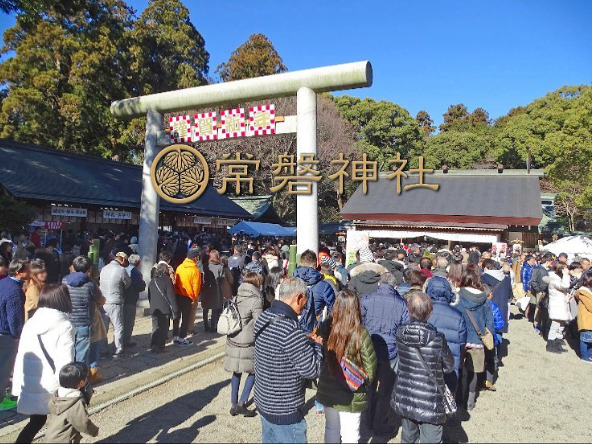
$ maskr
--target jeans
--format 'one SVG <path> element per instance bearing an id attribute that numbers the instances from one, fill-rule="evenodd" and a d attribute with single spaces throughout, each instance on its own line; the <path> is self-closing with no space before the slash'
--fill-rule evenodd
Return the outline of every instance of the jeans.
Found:
<path id="1" fill-rule="evenodd" d="M 292 443 L 296 444 L 303 443 L 307 443 L 307 424 L 305 419 L 298 423 L 287 425 L 280 425 L 274 424 L 268 421 L 260 414 L 262 425 L 262 444 L 273 443 Z"/>
<path id="2" fill-rule="evenodd" d="M 231 402 L 233 406 L 239 403 L 238 395 L 239 391 L 240 383 L 242 375 L 241 373 L 233 373 L 231 380 Z M 244 385 L 242 394 L 240 400 L 240 404 L 245 404 L 248 402 L 250 394 L 254 385 L 255 381 L 255 374 L 248 374 Z"/>
<path id="3" fill-rule="evenodd" d="M 164 314 L 157 310 L 151 317 L 152 321 L 152 328 L 151 341 L 150 343 L 152 348 L 156 347 L 161 348 L 165 347 L 166 342 L 170 323 L 170 319 L 168 315 Z"/>
<path id="4" fill-rule="evenodd" d="M 9 383 L 11 375 L 13 371 L 14 363 L 16 356 L 19 342 L 10 335 L 0 335 L 0 356 L 2 357 L 0 360 L 0 399 L 4 398 L 6 389 L 9 388 Z"/>
<path id="5" fill-rule="evenodd" d="M 407 418 L 402 418 L 402 422 L 401 443 L 415 443 L 419 442 L 424 443 L 442 443 L 443 439 L 443 426 L 426 423 L 419 423 Z"/>
<path id="6" fill-rule="evenodd" d="M 497 378 L 498 366 L 498 349 L 501 347 L 498 345 L 492 350 L 485 350 L 485 356 L 486 376 L 486 380 L 491 383 L 494 384 Z"/>
<path id="7" fill-rule="evenodd" d="M 179 311 L 179 317 L 173 321 L 173 337 L 185 338 L 187 335 L 192 306 L 192 302 L 190 298 L 180 295 L 176 295 L 176 300 Z"/>
<path id="8" fill-rule="evenodd" d="M 580 333 L 580 358 L 583 360 L 592 360 L 592 351 L 591 353 L 592 345 L 592 331 L 586 330 L 581 330 Z"/>
<path id="9" fill-rule="evenodd" d="M 89 368 L 97 368 L 100 355 L 100 347 L 101 341 L 97 341 L 95 342 L 91 342 L 89 352 Z"/>
<path id="10" fill-rule="evenodd" d="M 85 363 L 88 368 L 90 366 L 90 362 L 91 330 L 90 326 L 84 326 L 80 327 L 75 327 L 75 362 Z"/>
<path id="11" fill-rule="evenodd" d="M 113 325 L 114 333 L 114 340 L 116 351 L 116 353 L 121 353 L 123 350 L 123 304 L 105 304 L 104 309 L 109 319 L 109 322 Z"/>
<path id="12" fill-rule="evenodd" d="M 367 415 L 367 426 L 377 432 L 387 431 L 390 426 L 388 419 L 391 410 L 390 403 L 396 377 L 395 370 L 397 359 L 390 361 L 378 361 L 376 377 L 369 391 L 369 409 Z"/>
<path id="13" fill-rule="evenodd" d="M 24 443 L 31 444 L 38 432 L 42 429 L 45 424 L 47 420 L 47 416 L 43 415 L 31 415 L 29 422 L 20 433 L 16 441 L 17 444 Z"/>
<path id="14" fill-rule="evenodd" d="M 548 336 L 548 340 L 551 341 L 558 339 L 563 339 L 564 322 L 560 321 L 552 320 Z"/>
<path id="15" fill-rule="evenodd" d="M 123 333 L 123 341 L 124 347 L 131 343 L 131 341 L 134 325 L 135 327 L 136 309 L 136 304 L 123 304 L 123 316 L 124 320 Z"/>
<path id="16" fill-rule="evenodd" d="M 360 431 L 361 413 L 342 412 L 330 407 L 325 407 L 325 429 L 324 442 L 340 444 L 341 442 L 346 443 L 358 443 L 360 439 Z"/>

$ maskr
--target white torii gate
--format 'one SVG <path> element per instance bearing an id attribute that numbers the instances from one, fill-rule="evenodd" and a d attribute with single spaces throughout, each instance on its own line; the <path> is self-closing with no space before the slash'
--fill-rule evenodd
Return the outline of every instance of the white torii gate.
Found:
<path id="1" fill-rule="evenodd" d="M 163 113 L 202 108 L 278 97 L 297 96 L 297 111 L 296 126 L 298 159 L 302 153 L 312 153 L 316 155 L 316 131 L 317 117 L 316 94 L 331 91 L 367 87 L 372 85 L 372 68 L 369 61 L 358 62 L 273 75 L 190 88 L 126 99 L 113 102 L 110 109 L 114 117 L 129 118 L 147 116 L 142 183 L 143 187 L 142 191 L 139 230 L 139 252 L 142 259 L 142 274 L 147 282 L 150 278 L 150 272 L 156 257 L 157 250 L 159 215 L 159 197 L 151 182 L 151 166 L 159 148 L 168 137 L 163 130 Z M 318 250 L 318 217 L 317 184 L 312 182 L 312 195 L 297 195 L 297 250 L 300 254 L 307 249 Z"/>

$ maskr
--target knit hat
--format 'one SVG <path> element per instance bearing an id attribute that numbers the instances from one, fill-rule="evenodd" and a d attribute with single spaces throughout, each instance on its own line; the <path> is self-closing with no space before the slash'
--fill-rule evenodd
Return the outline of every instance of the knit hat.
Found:
<path id="1" fill-rule="evenodd" d="M 201 251 L 197 248 L 192 248 L 188 251 L 187 258 L 192 259 L 196 258 L 199 256 L 200 252 Z"/>
<path id="2" fill-rule="evenodd" d="M 324 255 L 321 259 L 321 264 L 328 266 L 330 269 L 334 269 L 336 267 L 336 263 L 334 259 L 328 256 L 326 256 Z"/>
<path id="3" fill-rule="evenodd" d="M 362 263 L 373 262 L 374 262 L 374 258 L 373 254 L 369 248 L 368 247 L 364 247 L 359 250 L 360 260 Z"/>

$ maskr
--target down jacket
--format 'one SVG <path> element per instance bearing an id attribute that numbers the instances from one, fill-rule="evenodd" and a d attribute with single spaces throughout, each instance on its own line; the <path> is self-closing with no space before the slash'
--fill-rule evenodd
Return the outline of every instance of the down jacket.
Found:
<path id="1" fill-rule="evenodd" d="M 437 331 L 435 327 L 429 324 L 414 321 L 400 328 L 397 335 L 397 344 L 399 352 L 399 359 L 396 382 L 391 401 L 391 405 L 398 415 L 421 423 L 438 424 L 444 424 L 446 420 L 443 397 L 438 389 L 438 385 L 444 388 L 444 373 L 451 373 L 454 369 L 454 359 L 443 334 Z M 418 348 L 435 378 L 431 378 L 413 348 Z"/>
<path id="2" fill-rule="evenodd" d="M 226 350 L 224 365 L 226 372 L 254 374 L 254 355 L 255 351 L 254 328 L 256 322 L 259 316 L 263 311 L 263 296 L 260 290 L 252 284 L 246 283 L 242 283 L 238 289 L 236 300 L 242 323 L 242 330 L 234 336 L 227 337 Z"/>
<path id="3" fill-rule="evenodd" d="M 549 319 L 559 321 L 566 321 L 570 320 L 569 300 L 568 291 L 570 284 L 570 276 L 566 273 L 561 277 L 552 271 L 548 276 L 543 277 L 543 281 L 549 284 L 549 305 L 548 309 L 549 315 Z"/>
<path id="4" fill-rule="evenodd" d="M 100 293 L 95 283 L 90 279 L 88 275 L 82 272 L 72 272 L 63 279 L 63 283 L 67 285 L 72 303 L 72 312 L 70 315 L 70 320 L 74 327 L 91 327 L 92 321 L 96 305 L 99 301 L 100 297 Z"/>
<path id="5" fill-rule="evenodd" d="M 363 328 L 360 353 L 362 360 L 361 366 L 368 375 L 368 380 L 355 393 L 351 391 L 340 368 L 336 369 L 337 376 L 332 376 L 329 367 L 329 359 L 324 359 L 322 365 L 318 385 L 316 400 L 324 406 L 334 408 L 339 411 L 354 413 L 362 412 L 368 409 L 368 387 L 371 386 L 376 374 L 377 366 L 377 359 L 371 337 L 367 331 Z M 327 342 L 330 331 L 330 319 L 320 326 L 319 332 L 325 343 Z M 325 356 L 329 353 L 324 349 Z"/>
<path id="6" fill-rule="evenodd" d="M 26 415 L 49 415 L 48 403 L 59 387 L 59 371 L 65 365 L 74 361 L 74 331 L 67 314 L 54 309 L 44 308 L 39 308 L 34 315 L 25 325 L 22 332 L 14 370 L 12 394 L 18 397 L 17 412 Z M 47 352 L 52 359 L 56 371 L 54 371 L 44 354 L 39 341 L 39 335 Z"/>
<path id="7" fill-rule="evenodd" d="M 317 317 L 321 315 L 326 306 L 328 314 L 330 314 L 335 300 L 335 293 L 331 285 L 324 280 L 324 276 L 314 268 L 301 266 L 294 270 L 293 276 L 302 279 L 311 290 L 314 298 L 315 309 L 315 313 Z"/>
<path id="8" fill-rule="evenodd" d="M 427 281 L 426 292 L 429 295 L 433 305 L 433 310 L 432 314 L 428 320 L 428 323 L 434 326 L 438 332 L 443 333 L 454 358 L 454 369 L 458 377 L 461 361 L 461 355 L 467 341 L 467 327 L 464 319 L 462 313 L 451 305 L 455 300 L 456 296 L 447 280 L 439 276 L 435 276 Z"/>
<path id="9" fill-rule="evenodd" d="M 385 284 L 381 284 L 376 291 L 363 297 L 361 306 L 363 323 L 369 334 L 371 335 L 378 361 L 391 361 L 397 357 L 397 351 L 396 340 L 398 327 L 409 322 L 409 315 L 407 307 L 407 302 L 396 292 L 392 286 Z"/>

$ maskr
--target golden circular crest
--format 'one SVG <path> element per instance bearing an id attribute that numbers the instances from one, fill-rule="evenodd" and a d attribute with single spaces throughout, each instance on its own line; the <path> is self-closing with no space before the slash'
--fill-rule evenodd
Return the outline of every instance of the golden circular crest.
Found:
<path id="1" fill-rule="evenodd" d="M 196 149 L 187 145 L 177 144 L 164 148 L 155 158 L 151 167 L 151 178 L 153 186 L 161 198 L 171 203 L 182 204 L 191 202 L 199 197 L 206 189 L 209 179 L 209 168 L 204 156 Z"/>

